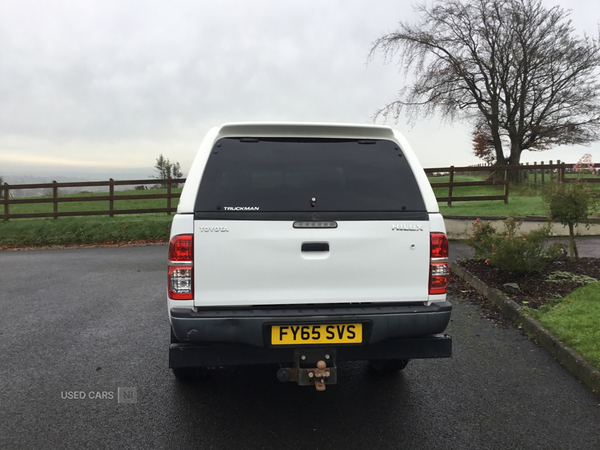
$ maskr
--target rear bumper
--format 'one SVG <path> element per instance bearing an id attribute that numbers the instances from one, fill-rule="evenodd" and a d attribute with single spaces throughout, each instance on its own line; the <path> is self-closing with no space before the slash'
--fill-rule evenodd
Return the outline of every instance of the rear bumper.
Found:
<path id="1" fill-rule="evenodd" d="M 188 367 L 200 367 L 280 363 L 293 365 L 295 348 L 288 348 L 258 347 L 246 345 L 206 345 L 184 344 L 171 344 L 169 352 L 169 363 L 171 368 Z M 452 341 L 450 337 L 442 334 L 429 336 L 401 339 L 394 339 L 372 344 L 345 346 L 335 346 L 338 361 L 406 359 L 429 358 L 450 358 L 452 353 Z"/>
<path id="2" fill-rule="evenodd" d="M 174 308 L 170 310 L 173 333 L 180 343 L 170 345 L 170 367 L 226 365 L 262 363 L 283 363 L 292 361 L 294 351 L 300 346 L 272 346 L 270 340 L 270 331 L 272 325 L 285 325 L 337 323 L 363 323 L 363 344 L 329 345 L 337 350 L 338 360 L 393 359 L 407 359 L 451 356 L 451 338 L 442 334 L 449 322 L 452 306 L 449 302 L 440 302 L 429 305 L 390 305 L 340 306 L 289 308 L 216 309 L 198 311 L 182 308 Z M 327 348 L 326 344 L 318 345 Z"/>

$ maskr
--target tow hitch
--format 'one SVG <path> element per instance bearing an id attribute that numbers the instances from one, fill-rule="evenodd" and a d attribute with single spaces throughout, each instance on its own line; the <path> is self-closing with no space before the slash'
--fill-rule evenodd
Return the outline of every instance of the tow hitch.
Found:
<path id="1" fill-rule="evenodd" d="M 280 368 L 277 374 L 278 380 L 282 382 L 294 381 L 303 386 L 314 385 L 317 391 L 325 391 L 326 385 L 336 384 L 337 380 L 336 353 L 335 349 L 314 349 L 304 350 L 294 351 L 294 366 L 291 368 Z"/>

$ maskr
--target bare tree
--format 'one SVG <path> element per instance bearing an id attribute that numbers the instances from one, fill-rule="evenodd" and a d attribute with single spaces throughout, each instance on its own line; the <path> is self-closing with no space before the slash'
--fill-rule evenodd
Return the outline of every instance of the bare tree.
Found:
<path id="1" fill-rule="evenodd" d="M 404 107 L 413 122 L 421 115 L 430 116 L 438 110 L 447 120 L 460 119 L 474 124 L 474 150 L 484 156 L 492 151 L 496 164 L 518 164 L 523 150 L 542 151 L 561 144 L 584 144 L 597 140 L 600 127 L 600 38 L 576 37 L 567 11 L 558 6 L 548 9 L 538 0 L 438 0 L 430 7 L 423 5 L 416 7 L 422 18 L 419 24 L 400 23 L 398 30 L 380 37 L 372 44 L 369 60 L 380 50 L 388 61 L 397 59 L 406 74 L 413 73 L 415 81 L 401 90 L 397 99 L 376 112 L 375 118 L 381 116 L 387 120 L 391 114 L 397 121 Z"/>

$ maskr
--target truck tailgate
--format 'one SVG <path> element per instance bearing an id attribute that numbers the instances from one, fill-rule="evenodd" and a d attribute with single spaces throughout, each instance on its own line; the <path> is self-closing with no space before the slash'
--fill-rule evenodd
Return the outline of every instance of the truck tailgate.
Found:
<path id="1" fill-rule="evenodd" d="M 336 228 L 293 228 L 293 221 L 196 220 L 194 227 L 194 301 L 196 306 L 232 306 L 343 303 L 400 302 L 422 301 L 428 296 L 429 256 L 429 221 L 339 221 Z"/>

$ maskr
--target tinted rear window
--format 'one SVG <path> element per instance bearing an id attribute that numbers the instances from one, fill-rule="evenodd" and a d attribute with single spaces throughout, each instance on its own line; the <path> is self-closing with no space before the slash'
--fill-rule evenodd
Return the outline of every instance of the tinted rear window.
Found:
<path id="1" fill-rule="evenodd" d="M 209 157 L 201 183 L 195 206 L 195 212 L 284 212 L 360 212 L 425 211 L 425 206 L 416 181 L 406 159 L 396 144 L 385 140 L 360 141 L 356 140 L 264 139 L 242 139 L 226 138 L 218 141 Z"/>

